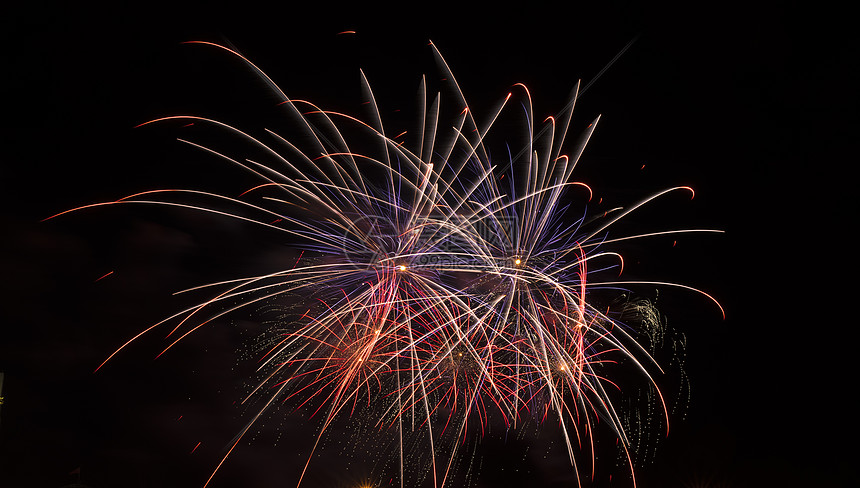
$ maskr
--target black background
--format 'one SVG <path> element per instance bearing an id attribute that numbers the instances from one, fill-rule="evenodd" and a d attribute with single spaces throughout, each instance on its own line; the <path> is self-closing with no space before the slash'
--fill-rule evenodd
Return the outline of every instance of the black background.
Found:
<path id="1" fill-rule="evenodd" d="M 854 245 L 845 244 L 857 219 L 851 180 L 858 156 L 845 144 L 858 134 L 857 43 L 841 12 L 783 7 L 656 8 L 633 4 L 600 7 L 532 2 L 484 7 L 440 4 L 346 7 L 335 4 L 113 7 L 43 4 L 4 12 L 2 171 L 3 266 L 0 369 L 6 373 L 0 432 L 0 487 L 56 486 L 78 480 L 96 488 L 116 486 L 201 486 L 244 419 L 235 405 L 244 372 L 233 353 L 260 325 L 208 331 L 158 361 L 151 361 L 161 339 L 144 340 L 108 369 L 92 374 L 107 352 L 183 303 L 170 295 L 174 290 L 263 266 L 280 251 L 246 229 L 184 215 L 113 208 L 46 222 L 39 220 L 65 209 L 153 188 L 190 186 L 217 190 L 232 173 L 176 142 L 170 132 L 133 126 L 156 116 L 191 113 L 232 120 L 240 127 L 266 128 L 275 114 L 256 110 L 275 103 L 266 86 L 238 62 L 212 49 L 180 44 L 190 39 L 229 43 L 269 74 L 291 96 L 349 112 L 359 94 L 358 67 L 364 69 L 385 111 L 410 110 L 420 75 L 434 68 L 427 40 L 436 42 L 477 112 L 503 97 L 515 82 L 525 82 L 535 98 L 537 117 L 559 109 L 576 79 L 589 81 L 633 38 L 633 45 L 592 85 L 577 106 L 575 128 L 603 114 L 579 175 L 602 195 L 625 202 L 669 186 L 688 183 L 698 191 L 693 202 L 678 199 L 643 217 L 644 225 L 688 224 L 727 230 L 725 235 L 680 239 L 676 251 L 655 250 L 636 271 L 705 288 L 720 300 L 728 315 L 724 321 L 708 302 L 673 292 L 667 300 L 672 325 L 687 334 L 692 395 L 685 419 L 676 420 L 654 463 L 641 469 L 640 486 L 857 486 L 854 339 Z M 264 436 L 239 451 L 212 486 L 278 486 L 292 484 L 303 460 L 287 431 L 279 442 Z M 528 464 L 524 474 L 499 475 L 501 468 L 516 462 L 490 440 L 480 486 L 549 486 L 554 465 Z M 356 467 L 340 475 L 343 486 L 355 486 L 368 475 Z M 599 476 L 595 486 L 623 486 Z M 195 232 L 182 228 L 193 219 Z"/>

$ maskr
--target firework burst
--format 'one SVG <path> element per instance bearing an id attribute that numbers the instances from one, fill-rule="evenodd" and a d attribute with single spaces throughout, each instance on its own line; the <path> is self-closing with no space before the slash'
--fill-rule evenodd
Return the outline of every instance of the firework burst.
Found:
<path id="1" fill-rule="evenodd" d="M 594 433 L 599 420 L 615 433 L 632 474 L 631 434 L 613 399 L 618 388 L 608 365 L 622 363 L 639 372 L 655 393 L 668 429 L 668 410 L 651 372 L 661 370 L 645 346 L 638 344 L 636 328 L 591 301 L 592 292 L 645 284 L 695 289 L 674 283 L 621 281 L 622 255 L 607 249 L 610 243 L 665 233 L 609 238 L 609 227 L 637 208 L 669 192 L 693 192 L 687 187 L 669 188 L 633 205 L 591 218 L 584 209 L 571 219 L 570 193 L 589 201 L 592 189 L 571 177 L 598 120 L 594 119 L 571 145 L 566 140 L 579 87 L 578 83 L 562 112 L 535 125 L 529 90 L 519 83 L 479 125 L 448 65 L 432 44 L 433 52 L 453 90 L 449 102 L 457 112 L 450 130 L 440 129 L 441 94 L 432 95 L 422 78 L 417 142 L 411 147 L 402 142 L 404 134 L 388 135 L 370 85 L 362 73 L 362 88 L 371 112 L 365 120 L 288 97 L 264 72 L 235 50 L 208 42 L 194 42 L 239 57 L 273 88 L 295 130 L 288 136 L 270 129 L 260 138 L 220 121 L 192 115 L 163 117 L 140 125 L 180 123 L 209 126 L 251 146 L 261 159 L 241 159 L 184 138 L 179 139 L 253 176 L 259 182 L 236 197 L 196 190 L 154 190 L 74 210 L 106 205 L 137 204 L 186 208 L 252 223 L 286 237 L 301 254 L 292 266 L 269 273 L 203 285 L 183 292 L 211 290 L 209 298 L 145 329 L 116 350 L 99 368 L 142 335 L 156 328 L 168 328 L 168 342 L 162 354 L 193 333 L 238 310 L 277 302 L 293 311 L 269 333 L 271 340 L 259 358 L 259 380 L 243 401 L 259 400 L 255 413 L 212 472 L 208 485 L 243 437 L 273 405 L 288 403 L 311 411 L 320 423 L 319 434 L 297 483 L 301 484 L 318 444 L 336 419 L 356 416 L 398 438 L 400 486 L 407 484 L 409 451 L 420 445 L 428 453 L 422 475 L 432 478 L 434 487 L 450 486 L 461 445 L 469 434 L 499 420 L 508 430 L 530 421 L 558 423 L 576 478 L 583 479 L 581 453 L 594 470 Z M 488 147 L 496 122 L 514 99 L 524 108 L 525 142 L 521 150 L 496 161 Z M 705 229 L 666 232 L 717 232 Z"/>

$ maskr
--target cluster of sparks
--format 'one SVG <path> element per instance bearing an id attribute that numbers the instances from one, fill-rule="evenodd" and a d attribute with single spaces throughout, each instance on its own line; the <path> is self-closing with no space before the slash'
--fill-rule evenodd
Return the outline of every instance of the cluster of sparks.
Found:
<path id="1" fill-rule="evenodd" d="M 591 291 L 645 284 L 691 288 L 674 283 L 621 281 L 622 255 L 605 249 L 609 243 L 643 236 L 608 237 L 608 227 L 642 205 L 669 192 L 693 192 L 689 187 L 671 188 L 597 218 L 568 220 L 567 194 L 590 200 L 591 188 L 570 178 L 598 121 L 593 120 L 564 154 L 578 86 L 561 114 L 535 126 L 528 89 L 519 83 L 479 125 L 446 63 L 431 42 L 459 112 L 450 131 L 440 128 L 440 94 L 430 98 L 424 78 L 419 89 L 421 104 L 417 144 L 407 147 L 402 135 L 388 136 L 368 81 L 361 76 L 371 115 L 365 120 L 287 97 L 259 68 L 231 48 L 199 41 L 237 56 L 272 86 L 303 135 L 301 144 L 267 129 L 268 143 L 221 121 L 195 116 L 170 116 L 148 122 L 210 125 L 252 145 L 266 160 L 244 160 L 183 140 L 257 177 L 259 184 L 234 197 L 194 190 L 157 190 L 95 205 L 150 204 L 190 208 L 252 223 L 288 237 L 302 255 L 291 267 L 270 273 L 203 285 L 194 290 L 216 290 L 208 299 L 147 328 L 119 348 L 106 362 L 146 332 L 172 324 L 167 350 L 187 336 L 236 310 L 281 300 L 299 310 L 260 357 L 261 380 L 245 400 L 262 398 L 261 406 L 212 473 L 213 478 L 245 433 L 274 405 L 288 401 L 313 412 L 322 422 L 318 442 L 335 419 L 356 414 L 394 434 L 400 442 L 400 484 L 404 484 L 404 436 L 423 431 L 430 457 L 429 475 L 435 487 L 450 486 L 459 441 L 494 418 L 511 429 L 529 419 L 557 421 L 578 480 L 582 453 L 594 452 L 594 424 L 599 420 L 614 430 L 625 453 L 630 442 L 612 400 L 615 383 L 604 373 L 605 363 L 623 360 L 656 387 L 651 371 L 659 368 L 647 350 L 636 342 L 635 331 L 589 301 Z M 528 137 L 524 148 L 501 167 L 491 160 L 486 142 L 499 115 L 515 98 L 521 100 Z M 596 270 L 614 276 L 612 280 L 595 280 Z M 314 454 L 310 453 L 299 480 L 300 485 Z M 360 139 L 360 152 L 347 140 Z M 654 234 L 713 231 L 697 229 Z"/>

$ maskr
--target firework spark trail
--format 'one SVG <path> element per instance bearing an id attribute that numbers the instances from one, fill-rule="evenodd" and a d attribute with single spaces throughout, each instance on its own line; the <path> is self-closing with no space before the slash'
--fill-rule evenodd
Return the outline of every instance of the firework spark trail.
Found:
<path id="1" fill-rule="evenodd" d="M 562 154 L 579 89 L 578 82 L 562 112 L 536 127 L 530 90 L 518 82 L 481 127 L 437 46 L 429 44 L 452 89 L 458 114 L 445 143 L 439 127 L 441 92 L 428 104 L 428 85 L 423 76 L 419 87 L 420 107 L 417 142 L 412 150 L 388 136 L 369 81 L 361 71 L 361 88 L 371 110 L 371 122 L 289 97 L 259 68 L 232 48 L 197 40 L 189 43 L 218 48 L 240 58 L 271 86 L 305 138 L 306 148 L 267 128 L 270 144 L 224 122 L 193 115 L 167 116 L 140 124 L 200 121 L 260 149 L 268 160 L 240 159 L 183 138 L 178 139 L 254 176 L 259 182 L 236 197 L 185 189 L 153 190 L 62 212 L 48 218 L 107 205 L 157 205 L 202 211 L 256 225 L 293 239 L 302 253 L 292 268 L 196 286 L 178 293 L 216 291 L 214 295 L 141 331 L 111 354 L 98 369 L 147 332 L 173 322 L 169 343 L 159 355 L 216 320 L 256 304 L 284 301 L 305 312 L 282 328 L 258 362 L 261 378 L 241 403 L 262 396 L 263 405 L 234 440 L 206 483 L 210 483 L 247 432 L 274 404 L 290 402 L 322 417 L 320 430 L 298 480 L 301 485 L 324 434 L 342 416 L 377 415 L 374 424 L 398 429 L 400 485 L 405 486 L 405 436 L 414 436 L 429 447 L 429 469 L 435 487 L 448 486 L 459 448 L 474 427 L 484 433 L 494 417 L 511 429 L 529 420 L 557 419 L 578 483 L 577 451 L 590 452 L 592 478 L 596 469 L 593 435 L 600 419 L 617 435 L 635 486 L 631 442 L 613 398 L 619 388 L 606 367 L 624 360 L 655 389 L 668 426 L 668 409 L 650 367 L 662 372 L 654 357 L 636 340 L 636 331 L 590 303 L 589 294 L 597 290 L 646 284 L 692 290 L 719 304 L 711 295 L 687 285 L 667 282 L 592 278 L 602 269 L 624 270 L 621 253 L 602 249 L 607 243 L 687 232 L 720 232 L 709 229 L 672 230 L 609 238 L 608 229 L 635 210 L 668 193 L 692 188 L 668 188 L 596 222 L 567 221 L 563 197 L 569 188 L 592 188 L 571 178 L 600 117 L 590 122 L 568 154 Z M 488 138 L 509 101 L 522 96 L 527 140 L 522 150 L 501 167 L 489 157 Z M 370 154 L 350 148 L 349 140 L 371 141 L 378 153 Z"/>

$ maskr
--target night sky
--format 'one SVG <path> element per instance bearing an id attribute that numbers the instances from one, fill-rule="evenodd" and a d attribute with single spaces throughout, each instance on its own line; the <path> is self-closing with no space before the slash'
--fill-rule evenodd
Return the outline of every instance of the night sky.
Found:
<path id="1" fill-rule="evenodd" d="M 691 226 L 725 229 L 726 235 L 679 237 L 677 246 L 643 244 L 629 272 L 697 286 L 714 295 L 726 309 L 725 321 L 707 300 L 675 290 L 660 293 L 670 326 L 688 336 L 687 363 L 692 393 L 684 417 L 674 417 L 670 437 L 660 442 L 654 461 L 638 470 L 642 487 L 858 486 L 854 292 L 856 245 L 844 243 L 857 221 L 856 193 L 851 184 L 858 157 L 845 142 L 858 136 L 858 42 L 839 20 L 846 15 L 784 8 L 656 9 L 639 5 L 564 7 L 534 2 L 482 9 L 437 3 L 344 9 L 333 4 L 258 6 L 239 1 L 228 7 L 112 7 L 99 10 L 72 5 L 13 8 L 0 21 L 4 38 L 2 154 L 0 368 L 5 374 L 0 422 L 0 487 L 57 487 L 79 481 L 93 487 L 201 487 L 249 415 L 235 404 L 246 390 L 248 345 L 266 326 L 243 318 L 203 331 L 156 361 L 162 337 L 146 338 L 94 375 L 93 369 L 124 340 L 188 303 L 171 292 L 284 264 L 290 251 L 269 235 L 219 219 L 179 212 L 111 207 L 40 223 L 64 209 L 157 188 L 184 187 L 229 191 L 235 174 L 205 155 L 175 141 L 174 132 L 135 125 L 158 116 L 190 113 L 220 118 L 257 131 L 277 123 L 274 95 L 240 62 L 213 49 L 181 44 L 191 39 L 229 44 L 247 56 L 292 96 L 346 112 L 357 108 L 360 67 L 366 73 L 384 113 L 396 118 L 411 112 L 421 74 L 438 76 L 427 40 L 439 46 L 476 113 L 488 109 L 520 81 L 531 89 L 538 119 L 560 109 L 577 78 L 589 83 L 632 39 L 636 41 L 592 84 L 577 104 L 572 134 L 600 113 L 603 117 L 577 171 L 602 197 L 624 204 L 672 185 L 694 186 L 696 199 L 677 198 L 643 213 L 635 223 L 645 229 Z M 293 487 L 304 462 L 313 422 L 299 417 L 269 421 L 250 445 L 242 445 L 210 486 Z M 518 441 L 492 436 L 484 442 L 478 487 L 558 487 L 570 469 L 557 449 L 543 461 L 544 439 L 524 459 Z M 335 441 L 315 462 L 330 469 L 307 485 L 355 487 L 368 480 L 387 487 L 361 459 L 340 456 Z M 627 481 L 602 472 L 593 486 L 628 486 Z"/>

